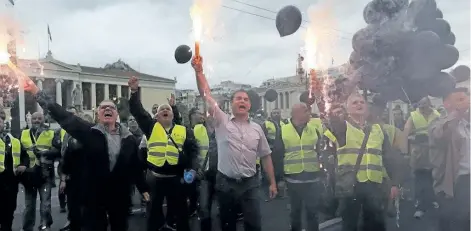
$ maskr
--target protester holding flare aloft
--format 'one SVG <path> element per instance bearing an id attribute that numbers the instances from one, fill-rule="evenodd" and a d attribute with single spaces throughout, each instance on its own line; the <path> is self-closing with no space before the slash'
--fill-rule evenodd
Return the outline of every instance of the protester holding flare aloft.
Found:
<path id="1" fill-rule="evenodd" d="M 176 218 L 177 230 L 182 231 L 189 231 L 189 217 L 184 184 L 191 184 L 196 176 L 196 172 L 199 168 L 198 157 L 199 148 L 192 130 L 180 125 L 174 123 L 174 112 L 171 106 L 174 102 L 174 98 L 172 95 L 170 104 L 166 104 L 160 105 L 157 110 L 157 120 L 154 120 L 150 114 L 142 107 L 138 90 L 139 88 L 139 80 L 135 77 L 131 77 L 128 83 L 131 92 L 131 96 L 129 101 L 130 111 L 134 117 L 147 138 L 147 153 L 146 160 L 148 169 L 147 178 L 151 188 L 151 201 L 148 206 L 147 223 L 147 231 L 154 231 L 163 227 L 165 223 L 163 218 L 162 209 L 163 200 L 166 196 L 168 208 Z"/>
<path id="2" fill-rule="evenodd" d="M 149 199 L 148 190 L 142 171 L 137 152 L 138 144 L 128 129 L 117 123 L 118 112 L 115 104 L 109 100 L 105 100 L 100 103 L 97 110 L 98 118 L 98 124 L 93 124 L 78 117 L 67 111 L 52 100 L 29 79 L 25 81 L 25 91 L 31 92 L 43 109 L 48 110 L 51 115 L 69 135 L 88 148 L 88 152 L 83 153 L 86 162 L 82 171 L 83 177 L 80 183 L 83 196 L 82 219 L 82 230 L 91 231 L 106 231 L 109 224 L 112 231 L 128 231 L 128 207 L 131 202 L 131 194 L 130 189 L 132 184 L 136 184 L 139 190 L 147 200 Z"/>
<path id="3" fill-rule="evenodd" d="M 195 70 L 198 88 L 200 93 L 207 102 L 209 113 L 213 119 L 213 123 L 217 139 L 218 153 L 218 172 L 216 178 L 216 184 L 217 196 L 219 201 L 222 230 L 227 231 L 236 231 L 236 216 L 234 209 L 238 203 L 241 205 L 244 216 L 244 231 L 261 231 L 261 221 L 260 200 L 258 195 L 259 181 L 256 176 L 256 164 L 257 158 L 260 158 L 270 182 L 269 191 L 270 198 L 274 198 L 277 194 L 277 188 L 274 174 L 270 148 L 264 133 L 261 127 L 249 119 L 249 112 L 251 105 L 250 98 L 245 90 L 239 90 L 233 93 L 231 98 L 232 106 L 232 115 L 225 114 L 218 106 L 215 100 L 211 97 L 209 85 L 203 73 L 202 62 L 202 57 L 195 57 L 192 61 L 192 65 Z"/>

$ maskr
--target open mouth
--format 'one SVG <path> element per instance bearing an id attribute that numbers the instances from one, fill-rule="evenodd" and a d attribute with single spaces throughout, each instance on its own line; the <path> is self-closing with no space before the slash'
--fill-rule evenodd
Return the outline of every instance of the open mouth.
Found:
<path id="1" fill-rule="evenodd" d="M 162 116 L 165 118 L 167 118 L 169 115 L 169 113 L 165 112 L 161 114 L 163 115 Z"/>
<path id="2" fill-rule="evenodd" d="M 240 104 L 239 109 L 244 109 L 245 111 L 246 107 L 245 105 L 241 105 Z"/>
<path id="3" fill-rule="evenodd" d="M 105 111 L 104 113 L 104 117 L 107 118 L 111 118 L 112 116 L 112 112 L 108 111 Z"/>

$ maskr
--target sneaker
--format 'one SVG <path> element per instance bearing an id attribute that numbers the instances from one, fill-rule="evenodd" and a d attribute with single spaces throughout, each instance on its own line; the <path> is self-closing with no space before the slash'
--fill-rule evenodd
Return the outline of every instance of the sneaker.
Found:
<path id="1" fill-rule="evenodd" d="M 176 226 L 171 226 L 167 224 L 161 229 L 163 230 L 174 231 L 178 230 L 176 228 Z"/>
<path id="2" fill-rule="evenodd" d="M 243 213 L 238 213 L 237 216 L 237 221 L 241 221 L 245 218 L 244 217 Z"/>
<path id="3" fill-rule="evenodd" d="M 70 229 L 70 223 L 68 220 L 64 227 L 59 230 L 60 231 L 69 231 Z"/>
<path id="4" fill-rule="evenodd" d="M 41 231 L 50 231 L 50 227 L 43 225 L 42 225 L 38 227 L 38 230 Z"/>
<path id="5" fill-rule="evenodd" d="M 423 211 L 417 210 L 414 214 L 414 218 L 419 219 L 426 213 Z"/>
<path id="6" fill-rule="evenodd" d="M 439 206 L 438 202 L 434 202 L 432 203 L 434 208 L 437 209 L 439 208 Z"/>

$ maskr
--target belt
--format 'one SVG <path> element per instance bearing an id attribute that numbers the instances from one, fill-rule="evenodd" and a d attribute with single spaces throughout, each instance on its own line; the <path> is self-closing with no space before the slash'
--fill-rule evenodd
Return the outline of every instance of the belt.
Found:
<path id="1" fill-rule="evenodd" d="M 232 182 L 238 183 L 242 183 L 248 181 L 256 176 L 256 175 L 248 177 L 233 178 L 228 176 L 224 174 L 219 171 L 218 170 L 218 174 L 219 174 L 225 179 Z"/>

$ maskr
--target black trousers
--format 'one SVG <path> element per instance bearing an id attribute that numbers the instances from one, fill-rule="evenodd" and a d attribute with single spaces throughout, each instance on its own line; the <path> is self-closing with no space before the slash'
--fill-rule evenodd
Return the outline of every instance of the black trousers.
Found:
<path id="1" fill-rule="evenodd" d="M 164 198 L 166 198 L 167 204 L 167 209 L 172 211 L 172 214 L 176 217 L 177 229 L 179 231 L 190 231 L 188 208 L 186 198 L 187 194 L 184 186 L 181 177 L 156 177 L 149 172 L 147 176 L 147 180 L 150 187 L 150 192 L 151 200 L 147 206 L 147 231 L 155 231 L 162 227 L 165 223 L 165 219 L 162 208 Z"/>
<path id="2" fill-rule="evenodd" d="M 81 218 L 81 212 L 80 193 L 80 189 L 78 186 L 77 182 L 76 182 L 72 180 L 68 180 L 67 179 L 66 184 L 65 194 L 67 198 L 68 218 L 68 219 L 70 223 L 70 230 L 75 231 L 80 231 L 80 226 L 82 221 Z"/>
<path id="3" fill-rule="evenodd" d="M 354 196 L 346 198 L 342 198 L 340 202 L 342 221 L 343 219 L 342 227 L 342 231 L 357 231 L 360 223 L 363 223 L 361 231 L 386 231 L 386 225 L 384 211 L 382 207 L 384 195 L 380 184 L 369 182 L 365 183 L 358 183 L 355 187 Z M 360 217 L 362 213 L 362 222 L 359 221 Z"/>
<path id="4" fill-rule="evenodd" d="M 0 221 L 1 231 L 12 231 L 12 225 L 14 217 L 14 212 L 16 208 L 17 202 L 18 186 L 18 182 L 15 177 L 16 176 L 12 176 L 2 175 L 5 173 L 0 173 L 0 197 L 2 201 L 0 207 Z"/>
<path id="5" fill-rule="evenodd" d="M 415 197 L 418 203 L 417 204 L 417 210 L 424 211 L 428 210 L 432 207 L 432 203 L 436 200 L 435 199 L 433 188 L 433 184 L 432 171 L 430 170 L 424 169 L 414 170 Z"/>
<path id="6" fill-rule="evenodd" d="M 216 179 L 214 174 L 210 175 L 211 174 L 206 174 L 205 179 L 202 180 L 200 184 L 200 209 L 199 214 L 201 221 L 200 226 L 201 224 L 201 230 L 207 231 L 211 231 L 212 229 L 212 219 L 211 219 L 213 200 L 214 200 L 216 191 L 215 188 Z"/>
<path id="7" fill-rule="evenodd" d="M 231 179 L 219 172 L 216 177 L 216 184 L 217 196 L 220 208 L 220 215 L 222 230 L 227 231 L 236 231 L 236 219 L 237 211 L 234 209 L 240 204 L 244 217 L 244 231 L 261 231 L 261 214 L 260 207 L 259 184 L 258 178 L 256 176 L 239 180 Z"/>
<path id="8" fill-rule="evenodd" d="M 313 183 L 287 183 L 288 191 L 290 200 L 291 208 L 290 218 L 291 228 L 292 231 L 299 231 L 303 230 L 302 225 L 302 212 L 304 206 L 306 210 L 307 222 L 307 227 L 306 231 L 319 231 L 319 223 L 318 219 L 319 203 L 321 192 L 321 187 L 320 182 L 315 182 Z"/>
<path id="9" fill-rule="evenodd" d="M 60 192 L 60 186 L 58 189 L 58 197 L 60 208 L 62 209 L 66 208 L 67 204 L 66 197 L 66 193 L 64 192 Z"/>
<path id="10" fill-rule="evenodd" d="M 443 194 L 439 194 L 438 196 L 440 208 L 439 209 L 439 231 L 470 231 L 470 175 L 463 175 L 459 176 L 454 188 L 454 198 L 446 198 Z"/>

